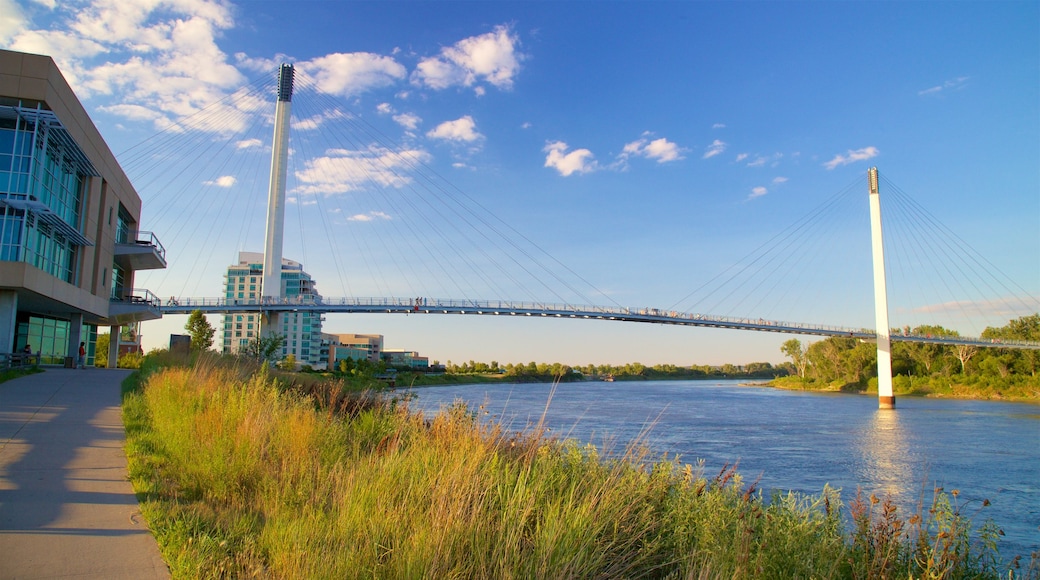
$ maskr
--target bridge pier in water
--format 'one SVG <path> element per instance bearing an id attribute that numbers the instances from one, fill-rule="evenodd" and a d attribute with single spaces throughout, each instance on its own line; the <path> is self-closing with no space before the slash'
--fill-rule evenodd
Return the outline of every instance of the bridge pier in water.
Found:
<path id="1" fill-rule="evenodd" d="M 891 345 L 887 303 L 887 294 L 882 233 L 882 228 L 877 167 L 868 170 L 869 198 L 871 228 L 876 324 L 877 359 L 879 409 L 890 409 L 895 407 L 895 399 L 893 391 Z"/>

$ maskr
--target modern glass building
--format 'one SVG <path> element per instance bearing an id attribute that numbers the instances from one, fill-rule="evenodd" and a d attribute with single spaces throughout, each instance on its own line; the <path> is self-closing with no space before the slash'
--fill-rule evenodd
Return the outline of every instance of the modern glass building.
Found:
<path id="1" fill-rule="evenodd" d="M 238 301 L 244 306 L 243 311 L 224 315 L 223 319 L 222 352 L 227 353 L 236 353 L 245 349 L 249 343 L 261 335 L 262 316 L 258 310 L 250 312 L 248 306 L 259 304 L 262 296 L 264 254 L 255 252 L 240 252 L 238 264 L 228 267 L 225 279 L 225 298 L 232 304 Z M 325 362 L 321 355 L 322 313 L 309 311 L 284 312 L 279 316 L 281 327 L 276 332 L 286 338 L 280 354 L 282 360 L 290 354 L 295 356 L 297 363 L 323 369 Z M 321 301 L 314 281 L 299 262 L 282 258 L 281 278 L 282 290 L 280 295 L 290 304 L 313 304 Z"/>
<path id="2" fill-rule="evenodd" d="M 166 268 L 165 251 L 153 234 L 138 230 L 142 201 L 51 57 L 0 50 L 0 354 L 20 351 L 27 346 L 46 363 L 59 363 L 76 354 L 81 341 L 87 343 L 91 360 L 98 326 L 110 326 L 117 337 L 121 325 L 159 317 L 158 299 L 146 291 L 133 289 L 134 273 L 141 269 Z M 120 341 L 112 340 L 109 360 L 115 360 Z"/>

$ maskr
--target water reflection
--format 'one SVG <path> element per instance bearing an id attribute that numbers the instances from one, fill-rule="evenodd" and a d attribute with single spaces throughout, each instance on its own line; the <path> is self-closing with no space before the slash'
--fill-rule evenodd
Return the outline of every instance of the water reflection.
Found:
<path id="1" fill-rule="evenodd" d="M 915 485 L 912 461 L 906 432 L 903 427 L 898 409 L 876 409 L 872 420 L 864 425 L 861 434 L 857 439 L 862 459 L 860 479 L 871 483 L 872 491 L 880 497 L 892 499 L 898 506 L 905 507 L 912 504 Z"/>

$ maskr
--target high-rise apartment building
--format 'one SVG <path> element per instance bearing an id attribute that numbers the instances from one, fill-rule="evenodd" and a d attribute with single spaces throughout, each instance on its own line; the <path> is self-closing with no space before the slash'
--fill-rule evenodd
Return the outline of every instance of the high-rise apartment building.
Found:
<path id="1" fill-rule="evenodd" d="M 134 290 L 134 273 L 142 269 L 166 268 L 165 251 L 154 235 L 138 230 L 143 202 L 51 57 L 0 50 L 0 354 L 20 351 L 27 347 L 46 363 L 59 363 L 77 355 L 80 342 L 86 342 L 90 365 L 98 326 L 111 326 L 113 338 L 120 336 L 119 326 L 159 317 L 158 299 L 146 291 Z M 115 361 L 120 341 L 112 339 L 108 360 Z"/>
<path id="2" fill-rule="evenodd" d="M 225 297 L 231 304 L 238 300 L 243 306 L 243 311 L 223 316 L 222 352 L 227 353 L 236 353 L 244 350 L 249 343 L 261 335 L 262 316 L 258 310 L 263 296 L 263 270 L 264 254 L 256 252 L 239 252 L 239 263 L 228 268 L 225 278 Z M 322 312 L 301 309 L 293 312 L 283 312 L 278 318 L 281 328 L 274 331 L 285 338 L 279 358 L 283 359 L 290 354 L 294 355 L 298 363 L 324 368 L 325 362 L 321 356 Z M 280 295 L 288 304 L 312 305 L 321 301 L 314 281 L 299 262 L 282 258 L 281 287 Z"/>

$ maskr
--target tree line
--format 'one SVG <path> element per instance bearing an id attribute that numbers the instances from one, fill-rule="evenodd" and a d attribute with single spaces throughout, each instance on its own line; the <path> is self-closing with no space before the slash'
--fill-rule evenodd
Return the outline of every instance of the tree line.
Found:
<path id="1" fill-rule="evenodd" d="M 686 367 L 669 364 L 660 364 L 649 366 L 636 362 L 621 365 L 593 364 L 574 366 L 558 363 L 540 363 L 534 362 L 500 365 L 496 360 L 488 363 L 470 361 L 461 364 L 445 363 L 445 371 L 449 374 L 499 374 L 510 380 L 521 382 L 576 381 L 611 377 L 622 380 L 733 378 L 747 378 L 770 379 L 788 374 L 787 365 L 777 367 L 768 362 L 756 362 L 743 365 L 726 364 L 721 366 L 697 365 Z"/>
<path id="2" fill-rule="evenodd" d="M 973 389 L 998 395 L 1009 389 L 1025 398 L 1040 398 L 1040 350 L 1013 349 L 999 346 L 1002 341 L 1040 341 L 1040 313 L 1015 319 L 1001 327 L 987 327 L 980 337 L 992 341 L 993 347 L 923 343 L 898 341 L 892 343 L 892 370 L 896 389 L 904 392 Z M 807 387 L 839 384 L 849 390 L 864 390 L 872 387 L 877 378 L 876 345 L 851 338 L 832 337 L 806 345 L 797 339 L 787 340 L 780 349 L 789 359 L 798 381 Z M 958 337 L 958 332 L 939 326 L 923 325 L 913 328 L 893 329 L 892 334 L 941 337 Z"/>

